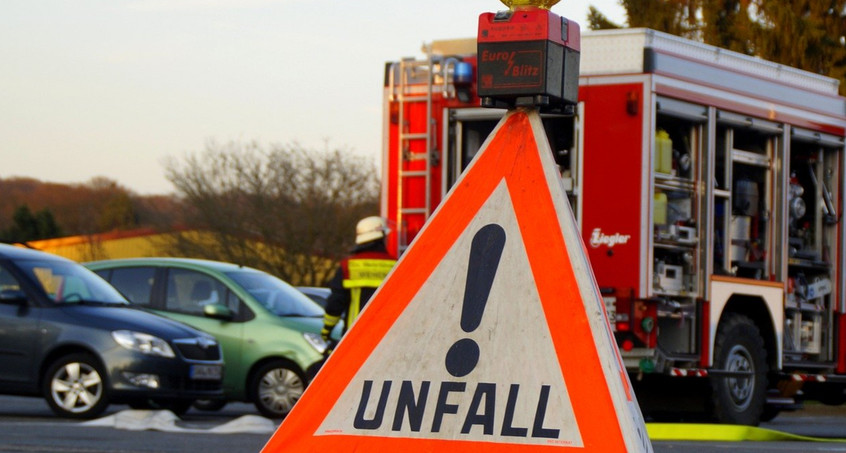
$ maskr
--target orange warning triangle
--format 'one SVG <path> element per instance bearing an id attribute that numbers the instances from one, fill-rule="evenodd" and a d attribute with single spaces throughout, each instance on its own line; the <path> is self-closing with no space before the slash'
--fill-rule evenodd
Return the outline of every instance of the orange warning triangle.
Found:
<path id="1" fill-rule="evenodd" d="M 536 110 L 514 110 L 506 114 L 473 161 L 406 252 L 290 414 L 267 443 L 263 452 L 390 451 L 417 452 L 519 452 L 543 449 L 586 452 L 648 452 L 653 450 L 613 338 L 599 292 Z"/>

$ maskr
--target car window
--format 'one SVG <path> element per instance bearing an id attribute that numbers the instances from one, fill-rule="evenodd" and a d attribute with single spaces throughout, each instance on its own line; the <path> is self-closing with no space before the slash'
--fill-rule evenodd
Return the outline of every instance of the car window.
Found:
<path id="1" fill-rule="evenodd" d="M 323 308 L 325 308 L 327 304 L 328 298 L 331 293 L 331 289 L 320 287 L 297 287 L 297 289 Z"/>
<path id="2" fill-rule="evenodd" d="M 141 306 L 149 307 L 151 304 L 151 296 L 156 269 L 152 267 L 134 267 L 132 268 L 117 268 L 113 270 L 111 274 L 110 283 L 116 288 L 132 303 Z"/>
<path id="3" fill-rule="evenodd" d="M 104 280 L 82 266 L 75 263 L 55 260 L 17 260 L 16 265 L 39 285 L 45 294 L 55 302 L 66 303 L 77 303 L 81 301 L 125 304 L 126 300 L 119 292 Z"/>
<path id="4" fill-rule="evenodd" d="M 228 290 L 224 284 L 209 275 L 187 269 L 170 268 L 168 272 L 165 310 L 198 315 L 203 315 L 203 306 L 211 304 L 226 304 L 237 315 L 238 302 L 237 297 L 231 298 Z"/>
<path id="5" fill-rule="evenodd" d="M 285 316 L 323 317 L 324 310 L 314 302 L 292 286 L 278 278 L 264 272 L 250 271 L 238 271 L 225 274 L 232 279 L 266 308 L 276 315 Z"/>
<path id="6" fill-rule="evenodd" d="M 8 292 L 9 293 L 21 291 L 20 285 L 16 278 L 8 271 L 2 267 L 0 267 L 0 293 Z"/>
<path id="7" fill-rule="evenodd" d="M 228 298 L 227 296 L 227 301 L 226 305 L 232 310 L 234 314 L 238 315 L 241 304 L 241 301 L 239 297 L 231 291 L 227 289 Z"/>

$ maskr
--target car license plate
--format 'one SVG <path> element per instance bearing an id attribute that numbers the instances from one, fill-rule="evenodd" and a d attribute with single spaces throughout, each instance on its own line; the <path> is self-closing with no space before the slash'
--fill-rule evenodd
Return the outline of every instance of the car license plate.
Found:
<path id="1" fill-rule="evenodd" d="M 215 365 L 192 365 L 190 371 L 190 375 L 192 379 L 199 380 L 220 380 L 222 376 L 222 367 Z"/>

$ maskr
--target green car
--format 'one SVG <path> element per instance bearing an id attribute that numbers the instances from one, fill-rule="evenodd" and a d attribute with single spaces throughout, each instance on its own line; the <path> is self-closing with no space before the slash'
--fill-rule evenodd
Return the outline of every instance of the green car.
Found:
<path id="1" fill-rule="evenodd" d="M 253 402 L 262 415 L 272 418 L 283 418 L 291 409 L 322 364 L 327 344 L 321 337 L 323 309 L 287 283 L 265 272 L 233 264 L 213 261 L 175 258 L 139 258 L 91 262 L 83 264 L 113 285 L 133 304 L 192 326 L 216 337 L 222 348 L 225 367 L 223 383 L 225 400 L 199 400 L 194 406 L 203 410 L 219 410 L 229 401 Z"/>

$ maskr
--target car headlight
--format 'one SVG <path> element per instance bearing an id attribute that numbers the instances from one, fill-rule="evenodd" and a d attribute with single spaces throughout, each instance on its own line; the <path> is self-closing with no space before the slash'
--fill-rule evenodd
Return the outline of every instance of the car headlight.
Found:
<path id="1" fill-rule="evenodd" d="M 329 344 L 323 339 L 321 335 L 316 333 L 307 332 L 303 334 L 304 339 L 316 350 L 321 354 L 325 352 Z"/>
<path id="2" fill-rule="evenodd" d="M 140 352 L 144 354 L 169 358 L 174 358 L 175 354 L 167 342 L 160 338 L 144 333 L 125 330 L 112 331 L 112 336 L 118 344 L 127 349 Z"/>

